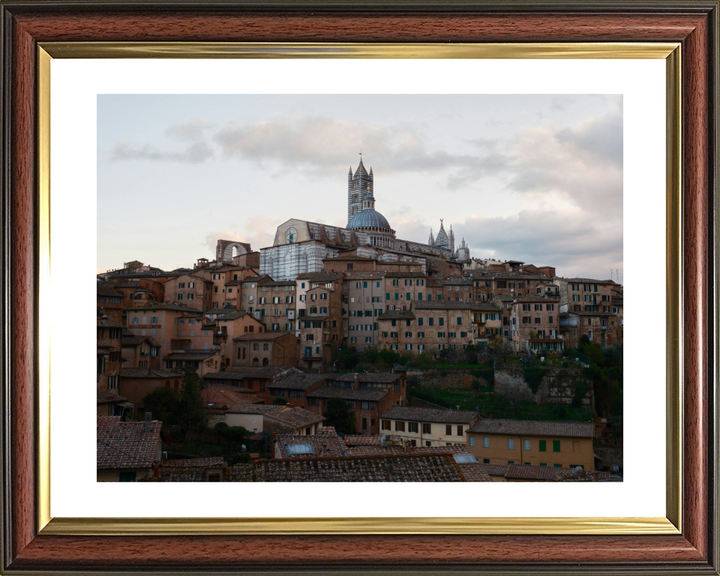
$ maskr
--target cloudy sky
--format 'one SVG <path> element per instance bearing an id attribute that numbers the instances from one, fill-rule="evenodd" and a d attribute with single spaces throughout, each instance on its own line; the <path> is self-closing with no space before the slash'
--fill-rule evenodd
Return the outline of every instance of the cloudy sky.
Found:
<path id="1" fill-rule="evenodd" d="M 436 235 L 441 219 L 469 244 L 472 257 L 521 260 L 539 265 L 553 265 L 561 275 L 606 278 L 623 264 L 622 211 L 623 140 L 621 95 L 477 95 L 461 96 L 387 95 L 370 96 L 316 95 L 293 96 L 281 95 L 100 95 L 98 99 L 98 270 L 122 267 L 124 262 L 136 259 L 164 269 L 189 266 L 200 257 L 213 258 L 217 238 L 249 241 L 255 250 L 271 245 L 276 227 L 291 217 L 342 226 L 347 224 L 347 171 L 358 166 L 361 151 L 365 166 L 374 170 L 376 209 L 385 215 L 399 238 L 426 242 L 431 228 Z"/>

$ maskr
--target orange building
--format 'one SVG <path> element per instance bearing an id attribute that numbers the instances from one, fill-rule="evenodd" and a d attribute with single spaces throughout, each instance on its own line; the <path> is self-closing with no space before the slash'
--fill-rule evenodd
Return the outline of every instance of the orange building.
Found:
<path id="1" fill-rule="evenodd" d="M 593 445 L 594 437 L 594 427 L 593 423 L 568 422 L 529 421 L 480 418 L 467 430 L 467 450 L 481 462 L 488 464 L 524 464 L 562 468 L 574 468 L 579 466 L 588 471 L 595 470 Z"/>

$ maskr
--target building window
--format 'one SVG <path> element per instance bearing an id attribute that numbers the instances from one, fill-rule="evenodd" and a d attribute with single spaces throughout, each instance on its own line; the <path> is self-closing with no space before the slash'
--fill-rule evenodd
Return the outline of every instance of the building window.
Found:
<path id="1" fill-rule="evenodd" d="M 431 434 L 431 424 L 429 423 L 423 423 L 422 428 L 423 434 Z"/>
<path id="2" fill-rule="evenodd" d="M 459 436 L 463 436 L 464 434 L 463 426 L 462 425 L 458 425 L 457 428 L 457 435 Z"/>
<path id="3" fill-rule="evenodd" d="M 395 424 L 395 431 L 399 431 L 404 432 L 405 430 L 405 423 L 400 421 L 396 421 Z"/>
<path id="4" fill-rule="evenodd" d="M 489 448 L 490 446 L 490 438 L 488 437 L 483 437 L 483 447 L 485 448 Z"/>
<path id="5" fill-rule="evenodd" d="M 408 423 L 408 431 L 411 432 L 417 433 L 419 428 L 419 427 L 417 422 L 412 422 Z"/>
<path id="6" fill-rule="evenodd" d="M 385 430 L 391 430 L 390 420 L 382 420 L 382 429 Z"/>
<path id="7" fill-rule="evenodd" d="M 474 436 L 470 436 L 469 439 L 469 443 L 470 447 L 475 447 L 475 438 Z"/>
<path id="8" fill-rule="evenodd" d="M 448 436 L 452 435 L 452 425 L 446 425 L 446 433 L 444 433 Z"/>
<path id="9" fill-rule="evenodd" d="M 540 440 L 539 443 L 539 451 L 541 452 L 545 452 L 547 451 L 546 446 L 546 440 Z"/>
<path id="10" fill-rule="evenodd" d="M 525 451 L 529 451 L 531 449 L 530 444 L 530 440 L 527 440 L 527 439 L 523 441 L 523 447 Z"/>
<path id="11" fill-rule="evenodd" d="M 509 450 L 513 450 L 514 448 L 514 439 L 510 438 L 508 438 L 508 448 Z"/>
<path id="12" fill-rule="evenodd" d="M 553 452 L 560 452 L 561 450 L 560 444 L 560 440 L 553 440 Z"/>

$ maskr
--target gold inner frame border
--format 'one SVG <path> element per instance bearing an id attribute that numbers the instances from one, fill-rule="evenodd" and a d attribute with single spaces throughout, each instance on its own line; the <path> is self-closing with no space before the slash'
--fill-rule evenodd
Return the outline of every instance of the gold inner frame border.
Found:
<path id="1" fill-rule="evenodd" d="M 208 43 L 53 42 L 38 44 L 36 58 L 38 77 L 37 172 L 38 176 L 39 306 L 38 330 L 39 374 L 37 403 L 38 527 L 40 533 L 51 535 L 135 535 L 250 534 L 261 535 L 284 534 L 445 534 L 610 535 L 680 534 L 682 513 L 682 331 L 681 184 L 682 180 L 681 127 L 681 45 L 677 43 L 631 43 L 415 44 L 259 43 Z M 529 517 L 517 518 L 66 518 L 52 518 L 50 511 L 50 405 L 51 398 L 50 327 L 47 299 L 51 265 L 50 254 L 50 109 L 51 61 L 55 58 L 126 58 L 131 59 L 266 58 L 507 59 L 666 59 L 666 200 L 667 266 L 666 391 L 666 517 L 648 518 Z"/>

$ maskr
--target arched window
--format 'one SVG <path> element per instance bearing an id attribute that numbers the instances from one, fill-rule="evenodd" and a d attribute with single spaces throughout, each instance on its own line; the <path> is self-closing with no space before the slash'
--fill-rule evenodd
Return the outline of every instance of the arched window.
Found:
<path id="1" fill-rule="evenodd" d="M 253 358 L 252 363 L 253 366 L 257 366 L 259 365 L 259 361 L 258 358 Z"/>
<path id="2" fill-rule="evenodd" d="M 266 366 L 270 363 L 269 362 L 267 358 L 264 358 L 262 362 L 263 367 L 264 366 Z"/>

